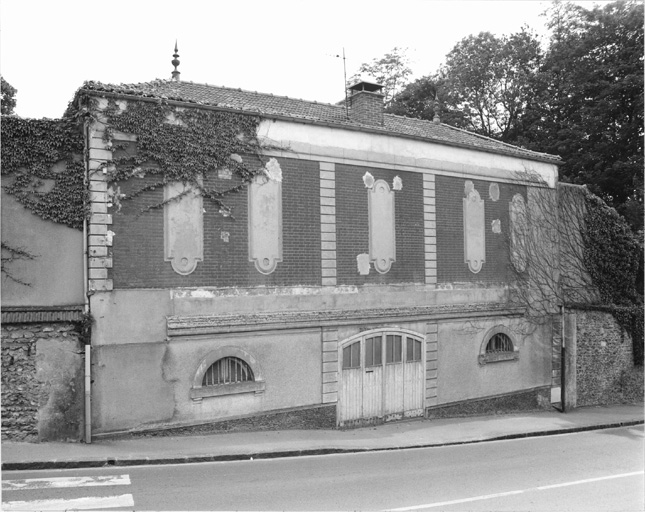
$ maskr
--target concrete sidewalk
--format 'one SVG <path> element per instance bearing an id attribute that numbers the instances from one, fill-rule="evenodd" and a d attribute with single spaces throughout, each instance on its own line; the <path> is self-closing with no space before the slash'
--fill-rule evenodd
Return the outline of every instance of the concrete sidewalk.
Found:
<path id="1" fill-rule="evenodd" d="M 226 433 L 195 436 L 151 437 L 111 440 L 102 439 L 91 444 L 77 443 L 24 443 L 2 442 L 2 470 L 15 470 L 120 466 L 256 459 L 294 456 L 432 447 L 527 437 L 552 435 L 643 424 L 644 409 L 643 404 L 580 408 L 564 414 L 556 410 L 493 416 L 431 420 L 411 420 L 349 430 L 296 430 Z"/>

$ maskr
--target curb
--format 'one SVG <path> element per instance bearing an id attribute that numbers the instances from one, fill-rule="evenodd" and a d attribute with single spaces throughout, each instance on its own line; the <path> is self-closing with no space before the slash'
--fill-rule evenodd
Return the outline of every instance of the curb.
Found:
<path id="1" fill-rule="evenodd" d="M 145 458 L 133 459 L 125 458 L 121 459 L 110 457 L 106 458 L 72 461 L 59 461 L 3 462 L 1 467 L 2 471 L 17 471 L 55 469 L 73 469 L 119 467 L 135 466 L 237 461 L 260 459 L 271 459 L 292 457 L 375 452 L 455 446 L 507 440 L 558 435 L 632 426 L 643 425 L 645 421 L 641 419 L 596 425 L 512 434 L 472 440 L 402 446 L 374 448 L 325 448 L 239 454 L 198 456 L 182 456 L 162 458 Z"/>

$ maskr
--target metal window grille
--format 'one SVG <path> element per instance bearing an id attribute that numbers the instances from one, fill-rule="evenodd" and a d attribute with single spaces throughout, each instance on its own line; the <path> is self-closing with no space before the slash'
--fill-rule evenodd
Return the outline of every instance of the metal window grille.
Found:
<path id="1" fill-rule="evenodd" d="M 210 366 L 204 375 L 203 379 L 202 386 L 213 386 L 231 384 L 243 382 L 254 381 L 254 377 L 253 372 L 249 365 L 244 361 L 235 357 L 226 357 L 217 361 Z"/>
<path id="2" fill-rule="evenodd" d="M 486 353 L 514 352 L 513 344 L 509 336 L 503 333 L 497 333 L 491 337 L 487 344 L 486 349 Z"/>

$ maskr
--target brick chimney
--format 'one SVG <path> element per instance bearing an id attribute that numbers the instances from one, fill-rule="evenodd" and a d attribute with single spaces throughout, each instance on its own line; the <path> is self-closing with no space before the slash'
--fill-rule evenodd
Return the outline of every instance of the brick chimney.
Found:
<path id="1" fill-rule="evenodd" d="M 350 95 L 348 99 L 349 107 L 349 116 L 351 120 L 365 124 L 376 126 L 383 126 L 384 96 L 381 91 L 383 86 L 365 81 L 361 81 L 350 87 L 349 88 Z"/>

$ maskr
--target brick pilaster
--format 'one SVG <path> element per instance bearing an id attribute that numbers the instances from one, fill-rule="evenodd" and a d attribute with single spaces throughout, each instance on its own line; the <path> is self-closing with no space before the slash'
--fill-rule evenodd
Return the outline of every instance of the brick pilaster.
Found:
<path id="1" fill-rule="evenodd" d="M 426 326 L 426 380 L 425 407 L 429 407 L 437 405 L 438 401 L 437 394 L 438 362 L 438 327 L 437 323 L 428 323 Z"/>
<path id="2" fill-rule="evenodd" d="M 424 214 L 424 233 L 425 255 L 425 283 L 431 285 L 436 285 L 437 281 L 437 270 L 436 217 L 435 194 L 435 179 L 434 175 L 425 173 L 423 176 L 423 192 Z"/>
<path id="3" fill-rule="evenodd" d="M 338 400 L 338 331 L 334 328 L 322 328 L 322 403 L 336 403 Z"/>
<path id="4" fill-rule="evenodd" d="M 112 221 L 112 217 L 108 212 L 108 197 L 107 168 L 113 157 L 107 142 L 104 138 L 106 122 L 105 116 L 99 115 L 98 121 L 92 124 L 88 143 L 89 153 L 89 176 L 90 216 L 88 226 L 88 259 L 89 263 L 88 276 L 90 291 L 108 291 L 113 289 L 113 283 L 108 274 L 108 269 L 112 268 L 112 261 L 110 250 L 112 244 L 113 234 L 110 228 Z M 107 100 L 101 99 L 99 103 L 99 110 L 107 107 Z"/>
<path id="5" fill-rule="evenodd" d="M 336 212 L 335 189 L 335 163 L 320 162 L 320 196 L 321 218 L 321 254 L 322 286 L 335 286 L 337 283 L 337 267 Z"/>

